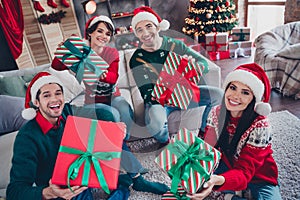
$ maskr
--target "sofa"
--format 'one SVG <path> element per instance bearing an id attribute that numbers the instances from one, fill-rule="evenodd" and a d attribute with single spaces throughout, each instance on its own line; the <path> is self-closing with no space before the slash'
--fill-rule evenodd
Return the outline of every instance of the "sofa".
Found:
<path id="1" fill-rule="evenodd" d="M 270 80 L 272 87 L 278 91 L 283 95 L 292 97 L 296 99 L 300 99 L 300 67 L 299 69 L 300 61 L 300 21 L 297 21 L 278 26 L 269 31 L 265 32 L 261 34 L 255 39 L 254 44 L 256 48 L 254 58 L 254 62 L 262 66 L 266 72 Z"/>
<path id="2" fill-rule="evenodd" d="M 66 93 L 66 102 L 72 99 L 77 95 L 81 93 L 82 89 L 80 85 L 75 85 L 78 84 L 73 76 L 67 76 L 70 74 L 67 71 L 59 73 L 49 69 L 50 64 L 47 64 L 33 68 L 4 72 L 0 72 L 0 94 L 25 97 L 26 86 L 36 73 L 40 71 L 49 71 L 58 75 L 63 81 L 68 80 Z M 143 101 L 136 86 L 128 64 L 134 50 L 135 49 L 119 50 L 120 59 L 119 68 L 119 79 L 117 84 L 120 89 L 121 95 L 127 100 L 134 110 L 135 116 L 135 123 L 131 131 L 133 137 L 132 141 L 150 137 L 145 129 L 143 119 Z M 16 130 L 1 136 L 0 137 L 0 197 L 5 197 L 5 192 L 9 179 L 9 172 L 11 163 L 13 143 L 18 130 Z M 168 117 L 172 118 L 173 124 L 169 124 L 169 128 L 170 132 L 176 132 L 179 128 L 184 127 L 197 133 L 201 122 L 201 114 L 204 108 L 200 107 L 185 111 L 175 111 Z M 221 69 L 215 64 L 207 59 L 210 71 L 202 78 L 208 85 L 219 87 L 221 86 Z M 79 105 L 82 103 L 81 95 L 71 103 Z M 13 83 L 14 87 L 11 87 Z"/>

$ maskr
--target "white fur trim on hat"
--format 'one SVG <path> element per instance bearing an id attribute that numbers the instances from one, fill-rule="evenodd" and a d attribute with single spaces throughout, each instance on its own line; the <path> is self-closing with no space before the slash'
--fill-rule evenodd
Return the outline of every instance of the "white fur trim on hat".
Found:
<path id="1" fill-rule="evenodd" d="M 23 118 L 27 120 L 31 120 L 31 119 L 35 118 L 36 114 L 36 110 L 33 108 L 26 108 L 28 109 L 24 109 L 21 114 Z"/>
<path id="2" fill-rule="evenodd" d="M 223 84 L 223 88 L 225 89 L 228 85 L 230 82 L 237 81 L 242 83 L 246 85 L 251 89 L 256 100 L 255 110 L 258 114 L 266 116 L 267 115 L 271 112 L 271 107 L 269 103 L 262 102 L 262 100 L 264 93 L 265 87 L 263 83 L 257 76 L 252 73 L 245 70 L 235 70 L 230 73 L 227 76 Z"/>
<path id="3" fill-rule="evenodd" d="M 109 17 L 102 15 L 95 17 L 90 23 L 88 27 L 89 28 L 93 25 L 99 21 L 103 21 L 108 23 L 112 26 L 113 30 L 115 29 L 112 21 Z"/>
<path id="4" fill-rule="evenodd" d="M 146 21 L 145 20 L 153 22 L 156 25 L 162 30 L 164 31 L 169 29 L 170 25 L 170 24 L 167 20 L 163 19 L 159 24 L 157 17 L 153 14 L 149 12 L 143 11 L 145 12 L 140 12 L 133 17 L 132 20 L 131 25 L 132 23 L 133 30 L 135 30 L 137 24 L 142 21 Z"/>
<path id="5" fill-rule="evenodd" d="M 31 101 L 34 101 L 36 98 L 37 93 L 40 88 L 45 85 L 51 83 L 56 83 L 62 86 L 63 86 L 62 82 L 56 77 L 52 75 L 48 75 L 50 76 L 43 76 L 36 80 L 32 86 L 31 87 L 30 94 L 31 92 Z"/>

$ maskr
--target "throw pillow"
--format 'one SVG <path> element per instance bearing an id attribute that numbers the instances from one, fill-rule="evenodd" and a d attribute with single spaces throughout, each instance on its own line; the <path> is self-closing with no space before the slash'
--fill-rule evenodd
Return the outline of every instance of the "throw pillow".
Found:
<path id="1" fill-rule="evenodd" d="M 3 77 L 0 77 L 0 94 L 5 95 L 15 96 L 20 97 L 25 97 L 26 91 L 26 84 L 22 77 L 18 76 L 8 77 L 1 76 Z"/>
<path id="2" fill-rule="evenodd" d="M 278 56 L 291 59 L 300 59 L 300 43 L 292 45 L 291 45 L 287 47 L 286 47 L 280 51 L 280 52 L 275 55 Z"/>

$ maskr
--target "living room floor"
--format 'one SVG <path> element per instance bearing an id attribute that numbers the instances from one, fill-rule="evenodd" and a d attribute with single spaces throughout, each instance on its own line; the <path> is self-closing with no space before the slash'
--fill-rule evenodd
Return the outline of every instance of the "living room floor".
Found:
<path id="1" fill-rule="evenodd" d="M 271 94 L 270 104 L 271 104 L 273 113 L 274 112 L 283 110 L 287 110 L 299 118 L 300 118 L 300 99 L 296 100 L 292 98 L 287 97 L 283 97 L 281 94 L 274 90 L 273 90 Z M 254 50 L 255 52 L 254 48 L 252 51 L 252 55 L 251 57 L 232 59 L 226 59 L 222 60 L 214 61 L 221 69 L 222 83 L 226 76 L 226 75 L 238 66 L 242 64 L 250 63 L 254 61 Z"/>

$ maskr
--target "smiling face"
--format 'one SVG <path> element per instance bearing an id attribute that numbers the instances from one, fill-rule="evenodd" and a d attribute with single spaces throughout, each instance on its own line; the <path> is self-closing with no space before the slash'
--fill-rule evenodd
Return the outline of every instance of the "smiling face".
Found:
<path id="1" fill-rule="evenodd" d="M 249 87 L 241 82 L 234 81 L 230 83 L 229 86 L 225 92 L 225 103 L 226 107 L 230 112 L 232 117 L 240 117 L 249 104 L 253 99 L 254 97 L 253 93 Z"/>
<path id="2" fill-rule="evenodd" d="M 95 30 L 91 33 L 89 35 L 91 39 L 90 38 L 91 47 L 92 49 L 96 48 L 103 47 L 110 42 L 110 40 L 113 34 L 111 30 L 110 31 L 104 22 L 100 22 Z"/>
<path id="3" fill-rule="evenodd" d="M 141 42 L 142 42 L 145 47 L 152 47 L 157 46 L 157 45 L 159 42 L 159 29 L 153 22 L 146 20 L 145 20 L 138 23 L 137 24 L 135 28 L 135 31 L 136 35 Z"/>
<path id="4" fill-rule="evenodd" d="M 64 107 L 64 99 L 63 92 L 61 88 L 58 84 L 54 83 L 49 83 L 51 84 L 46 84 L 40 88 L 39 98 L 35 100 L 34 104 L 38 107 L 40 112 L 50 123 L 54 124 L 57 122 L 58 118 L 62 113 L 62 111 Z"/>

